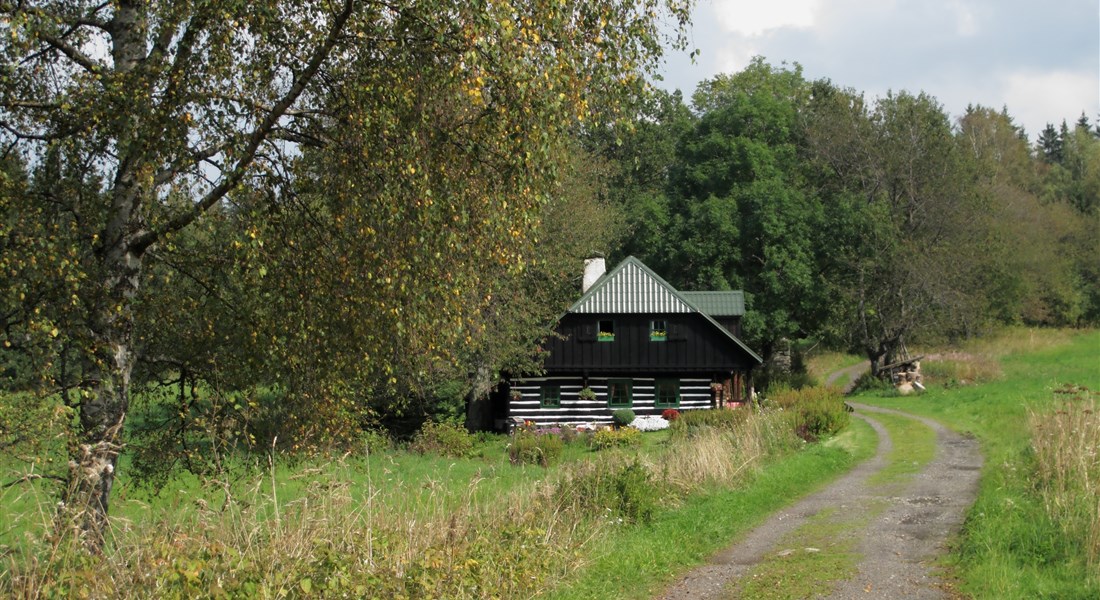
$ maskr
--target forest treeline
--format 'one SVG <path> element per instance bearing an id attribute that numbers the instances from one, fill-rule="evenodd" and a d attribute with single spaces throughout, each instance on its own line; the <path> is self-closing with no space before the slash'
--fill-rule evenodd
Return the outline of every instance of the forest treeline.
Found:
<path id="1" fill-rule="evenodd" d="M 1100 201 L 1100 129 L 1082 115 L 1073 127 L 1047 125 L 1034 147 L 1006 109 L 971 106 L 954 121 L 932 95 L 900 91 L 872 101 L 858 91 L 804 78 L 800 66 L 774 66 L 757 57 L 745 70 L 702 82 L 687 105 L 680 93 L 656 93 L 620 144 L 602 143 L 619 169 L 609 188 L 628 225 L 620 253 L 637 255 L 681 289 L 744 289 L 749 300 L 745 326 L 747 341 L 769 357 L 780 340 L 815 339 L 865 355 L 876 366 L 891 363 L 904 343 L 975 336 L 997 325 L 1081 326 L 1100 322 L 1100 229 L 1096 226 Z"/>
<path id="2" fill-rule="evenodd" d="M 527 3 L 492 2 L 475 8 L 435 2 L 372 4 L 268 1 L 244 3 L 22 3 L 1 7 L 7 28 L 0 46 L 0 386 L 0 450 L 34 439 L 46 423 L 65 423 L 71 463 L 50 476 L 67 483 L 63 508 L 94 547 L 100 544 L 119 452 L 128 447 L 139 480 L 172 468 L 213 470 L 230 448 L 312 451 L 355 444 L 366 429 L 461 414 L 468 399 L 483 398 L 503 374 L 538 370 L 542 342 L 578 291 L 581 260 L 592 252 L 637 256 L 682 289 L 745 289 L 750 303 L 744 326 L 750 344 L 768 356 L 781 340 L 815 339 L 887 362 L 905 341 L 974 335 L 999 323 L 1083 325 L 1100 321 L 1096 219 L 1100 178 L 1100 143 L 1086 119 L 1043 134 L 1034 148 L 1006 112 L 975 106 L 954 123 L 932 96 L 902 92 L 869 103 L 861 94 L 758 59 L 743 71 L 703 82 L 686 105 L 681 95 L 654 91 L 645 82 L 665 44 L 684 46 L 682 33 L 664 40 L 660 19 L 686 22 L 690 6 L 680 1 Z"/>

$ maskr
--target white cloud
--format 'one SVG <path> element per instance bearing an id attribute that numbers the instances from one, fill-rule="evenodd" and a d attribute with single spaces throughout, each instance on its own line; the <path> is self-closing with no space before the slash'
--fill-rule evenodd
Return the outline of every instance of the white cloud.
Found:
<path id="1" fill-rule="evenodd" d="M 748 40 L 738 38 L 730 40 L 715 50 L 714 63 L 718 66 L 717 73 L 735 73 L 747 67 L 753 57 L 761 54 L 760 48 Z"/>
<path id="2" fill-rule="evenodd" d="M 1046 123 L 1064 118 L 1072 123 L 1084 111 L 1091 121 L 1095 121 L 1100 110 L 1100 75 L 1093 72 L 1078 72 L 1061 70 L 1051 72 L 1019 71 L 1010 73 L 1001 78 L 1003 93 L 1009 114 L 1013 116 L 1017 123 L 1022 124 L 1031 138 L 1035 139 Z"/>
<path id="3" fill-rule="evenodd" d="M 760 36 L 771 30 L 787 27 L 803 29 L 813 27 L 820 2 L 815 0 L 714 0 L 714 11 L 723 31 L 750 36 Z"/>
<path id="4" fill-rule="evenodd" d="M 954 13 L 956 29 L 958 35 L 967 37 L 975 35 L 979 32 L 978 19 L 972 7 L 965 4 L 959 0 L 955 0 L 948 5 L 950 11 Z"/>
<path id="5" fill-rule="evenodd" d="M 1083 110 L 1095 122 L 1100 112 L 1100 43 L 1096 26 L 1098 15 L 1096 0 L 1050 0 L 1040 3 L 1029 0 L 805 0 L 714 0 L 697 4 L 692 40 L 702 53 L 694 65 L 685 59 L 670 60 L 665 87 L 683 89 L 689 97 L 699 80 L 744 69 L 754 55 L 762 55 L 772 64 L 800 62 L 808 79 L 827 77 L 838 85 L 866 92 L 869 98 L 883 96 L 887 90 L 924 91 L 937 98 L 954 118 L 961 115 L 970 103 L 998 109 L 1006 105 L 1010 115 L 1034 137 L 1047 122 L 1074 121 Z"/>

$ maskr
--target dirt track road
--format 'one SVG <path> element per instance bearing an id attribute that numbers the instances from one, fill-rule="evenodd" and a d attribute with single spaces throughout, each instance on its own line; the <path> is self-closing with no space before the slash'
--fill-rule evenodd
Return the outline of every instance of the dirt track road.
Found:
<path id="1" fill-rule="evenodd" d="M 953 433 L 935 421 L 898 411 L 851 403 L 857 417 L 869 423 L 880 436 L 876 455 L 824 489 L 779 512 L 728 549 L 711 558 L 711 562 L 687 574 L 669 588 L 661 598 L 669 599 L 736 598 L 737 582 L 762 562 L 796 552 L 830 552 L 830 548 L 791 548 L 784 544 L 784 537 L 814 518 L 814 526 L 838 525 L 855 538 L 852 546 L 860 561 L 856 576 L 821 588 L 813 597 L 845 599 L 897 598 L 934 599 L 954 597 L 945 582 L 936 574 L 932 561 L 946 550 L 945 543 L 961 526 L 966 511 L 976 497 L 982 460 L 976 440 Z M 896 414 L 919 421 L 936 431 L 936 454 L 923 470 L 903 482 L 892 484 L 872 484 L 868 479 L 886 466 L 892 443 L 886 428 L 874 418 L 879 413 Z"/>

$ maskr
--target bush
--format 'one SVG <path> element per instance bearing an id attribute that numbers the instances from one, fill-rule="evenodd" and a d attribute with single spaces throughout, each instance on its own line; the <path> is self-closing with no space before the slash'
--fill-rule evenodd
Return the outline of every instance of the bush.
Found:
<path id="1" fill-rule="evenodd" d="M 791 412 L 792 425 L 796 434 L 804 440 L 811 442 L 836 434 L 849 423 L 850 418 L 841 393 L 830 387 L 813 387 L 794 390 L 789 388 L 773 392 L 769 399 L 772 404 Z"/>
<path id="2" fill-rule="evenodd" d="M 393 447 L 393 443 L 391 439 L 385 432 L 374 429 L 365 429 L 361 435 L 361 444 L 369 454 L 375 454 L 384 452 L 389 450 Z"/>
<path id="3" fill-rule="evenodd" d="M 657 485 L 646 468 L 636 461 L 619 469 L 613 480 L 618 501 L 617 512 L 627 521 L 634 523 L 647 523 L 651 521 L 662 495 Z"/>
<path id="4" fill-rule="evenodd" d="M 672 436 L 691 435 L 703 428 L 712 428 L 732 430 L 745 421 L 749 413 L 747 409 L 709 409 L 705 410 L 693 410 L 680 413 L 679 418 L 671 422 Z"/>
<path id="5" fill-rule="evenodd" d="M 559 503 L 571 505 L 581 510 L 600 516 L 608 516 L 632 523 L 649 523 L 666 496 L 667 487 L 658 482 L 644 465 L 635 461 L 627 464 L 605 463 L 590 463 L 587 468 L 574 471 L 573 476 L 563 479 L 556 488 L 555 495 Z"/>
<path id="6" fill-rule="evenodd" d="M 634 421 L 636 417 L 632 409 L 626 408 L 622 408 L 612 411 L 612 417 L 614 424 L 620 427 L 625 427 Z"/>
<path id="7" fill-rule="evenodd" d="M 409 446 L 409 450 L 421 454 L 434 454 L 458 458 L 467 457 L 473 454 L 474 438 L 461 426 L 453 423 L 426 421 Z"/>
<path id="8" fill-rule="evenodd" d="M 680 412 L 676 409 L 670 409 L 666 409 L 661 413 L 661 417 L 670 422 L 677 420 L 680 416 Z"/>
<path id="9" fill-rule="evenodd" d="M 641 431 L 631 428 L 623 428 L 618 430 L 610 429 L 603 429 L 596 432 L 591 439 L 591 447 L 595 450 L 600 450 L 617 447 L 635 447 L 639 445 L 641 440 Z"/>
<path id="10" fill-rule="evenodd" d="M 579 400 L 588 401 L 595 401 L 597 397 L 596 393 L 589 387 L 584 387 L 578 394 Z"/>
<path id="11" fill-rule="evenodd" d="M 854 393 L 879 390 L 877 391 L 892 390 L 893 386 L 888 382 L 881 378 L 873 375 L 868 371 L 862 374 L 854 383 L 851 392 Z"/>
<path id="12" fill-rule="evenodd" d="M 559 458 L 563 450 L 564 444 L 562 439 L 556 435 L 550 434 L 541 434 L 527 430 L 517 430 L 508 448 L 510 463 L 519 465 L 528 464 L 537 464 L 546 468 Z"/>
<path id="13" fill-rule="evenodd" d="M 569 444 L 576 440 L 578 433 L 577 428 L 571 425 L 563 426 L 561 430 L 561 439 L 564 444 Z"/>

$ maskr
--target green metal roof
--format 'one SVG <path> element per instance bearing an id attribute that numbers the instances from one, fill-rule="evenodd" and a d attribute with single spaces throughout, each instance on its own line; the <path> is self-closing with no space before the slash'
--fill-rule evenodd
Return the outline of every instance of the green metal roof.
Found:
<path id="1" fill-rule="evenodd" d="M 682 298 L 674 288 L 635 257 L 629 257 L 595 282 L 591 287 L 568 311 L 576 313 L 686 313 L 697 312 L 696 308 Z"/>
<path id="2" fill-rule="evenodd" d="M 738 316 L 745 316 L 745 304 L 744 293 L 740 291 L 682 291 L 678 293 L 702 312 L 713 317 Z"/>
<path id="3" fill-rule="evenodd" d="M 595 282 L 588 291 L 569 308 L 568 312 L 593 314 L 598 313 L 622 314 L 627 313 L 699 313 L 716 328 L 762 364 L 762 358 L 715 320 L 713 316 L 740 316 L 744 314 L 744 297 L 742 292 L 680 292 L 636 258 L 631 255 Z M 694 300 L 700 300 L 703 306 L 696 304 Z M 712 309 L 717 312 L 710 312 L 702 306 Z"/>

